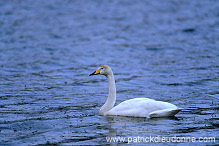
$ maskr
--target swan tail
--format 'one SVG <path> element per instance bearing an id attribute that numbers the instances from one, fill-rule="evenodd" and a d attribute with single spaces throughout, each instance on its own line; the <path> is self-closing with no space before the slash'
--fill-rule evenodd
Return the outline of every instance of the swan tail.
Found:
<path id="1" fill-rule="evenodd" d="M 178 113 L 178 112 L 182 110 L 181 108 L 176 108 L 178 109 L 165 109 L 156 111 L 149 113 L 149 117 L 152 118 L 165 117 L 169 117 L 173 116 Z"/>

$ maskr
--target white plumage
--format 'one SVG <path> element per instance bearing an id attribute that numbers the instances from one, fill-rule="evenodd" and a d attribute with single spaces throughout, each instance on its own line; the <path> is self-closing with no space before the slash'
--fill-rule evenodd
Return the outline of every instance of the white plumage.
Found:
<path id="1" fill-rule="evenodd" d="M 116 89 L 114 77 L 113 73 L 111 69 L 108 65 L 101 65 L 96 71 L 89 75 L 96 75 L 100 74 L 106 76 L 108 81 L 108 88 L 109 90 L 108 97 L 105 104 L 100 108 L 99 114 L 105 116 L 124 116 L 141 117 L 145 117 L 149 118 L 154 117 L 164 117 L 173 116 L 178 113 L 181 109 L 176 106 L 172 104 L 167 102 L 157 101 L 152 99 L 146 98 L 136 98 L 128 100 L 125 101 L 121 103 L 114 107 L 114 105 L 116 101 Z"/>

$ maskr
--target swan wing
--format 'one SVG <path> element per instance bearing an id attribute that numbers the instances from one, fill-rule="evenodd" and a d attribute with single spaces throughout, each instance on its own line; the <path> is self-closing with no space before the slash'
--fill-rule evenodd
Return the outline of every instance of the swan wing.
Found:
<path id="1" fill-rule="evenodd" d="M 112 109 L 105 113 L 105 116 L 113 115 L 120 116 L 126 116 L 143 117 L 156 117 L 171 116 L 177 113 L 177 106 L 174 105 L 167 102 L 157 101 L 147 98 L 136 98 L 128 100 L 127 100 L 112 108 Z"/>
<path id="2" fill-rule="evenodd" d="M 169 109 L 165 109 L 152 112 L 149 114 L 149 117 L 153 118 L 154 117 L 164 117 L 173 116 L 178 113 L 178 112 L 182 110 L 181 108 L 174 109 L 172 108 L 167 108 Z"/>

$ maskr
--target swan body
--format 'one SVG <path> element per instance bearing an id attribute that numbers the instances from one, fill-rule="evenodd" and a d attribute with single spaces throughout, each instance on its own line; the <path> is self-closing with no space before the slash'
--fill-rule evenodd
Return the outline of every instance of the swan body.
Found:
<path id="1" fill-rule="evenodd" d="M 89 75 L 99 75 L 97 74 L 105 75 L 108 81 L 108 97 L 105 104 L 102 106 L 99 112 L 99 115 L 106 116 L 122 116 L 141 117 L 145 117 L 149 118 L 156 117 L 164 117 L 173 116 L 178 113 L 181 109 L 174 105 L 170 103 L 161 101 L 157 101 L 152 99 L 146 98 L 136 98 L 124 101 L 116 106 L 114 106 L 116 101 L 116 89 L 114 77 L 113 73 L 111 69 L 108 65 L 101 65 L 96 71 Z"/>

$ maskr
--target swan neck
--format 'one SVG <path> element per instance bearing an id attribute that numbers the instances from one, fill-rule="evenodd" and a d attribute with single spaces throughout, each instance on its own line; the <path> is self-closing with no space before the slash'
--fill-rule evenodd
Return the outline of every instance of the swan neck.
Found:
<path id="1" fill-rule="evenodd" d="M 100 115 L 104 115 L 105 113 L 111 109 L 112 109 L 115 104 L 116 100 L 116 88 L 115 81 L 113 73 L 110 74 L 106 76 L 108 81 L 108 97 L 105 104 L 101 107 L 100 111 Z"/>
<path id="2" fill-rule="evenodd" d="M 112 102 L 113 100 L 115 102 L 116 98 L 116 88 L 114 76 L 113 74 L 109 76 L 107 76 L 108 84 L 108 95 L 107 102 L 108 100 Z M 112 105 L 114 106 L 115 103 Z"/>

